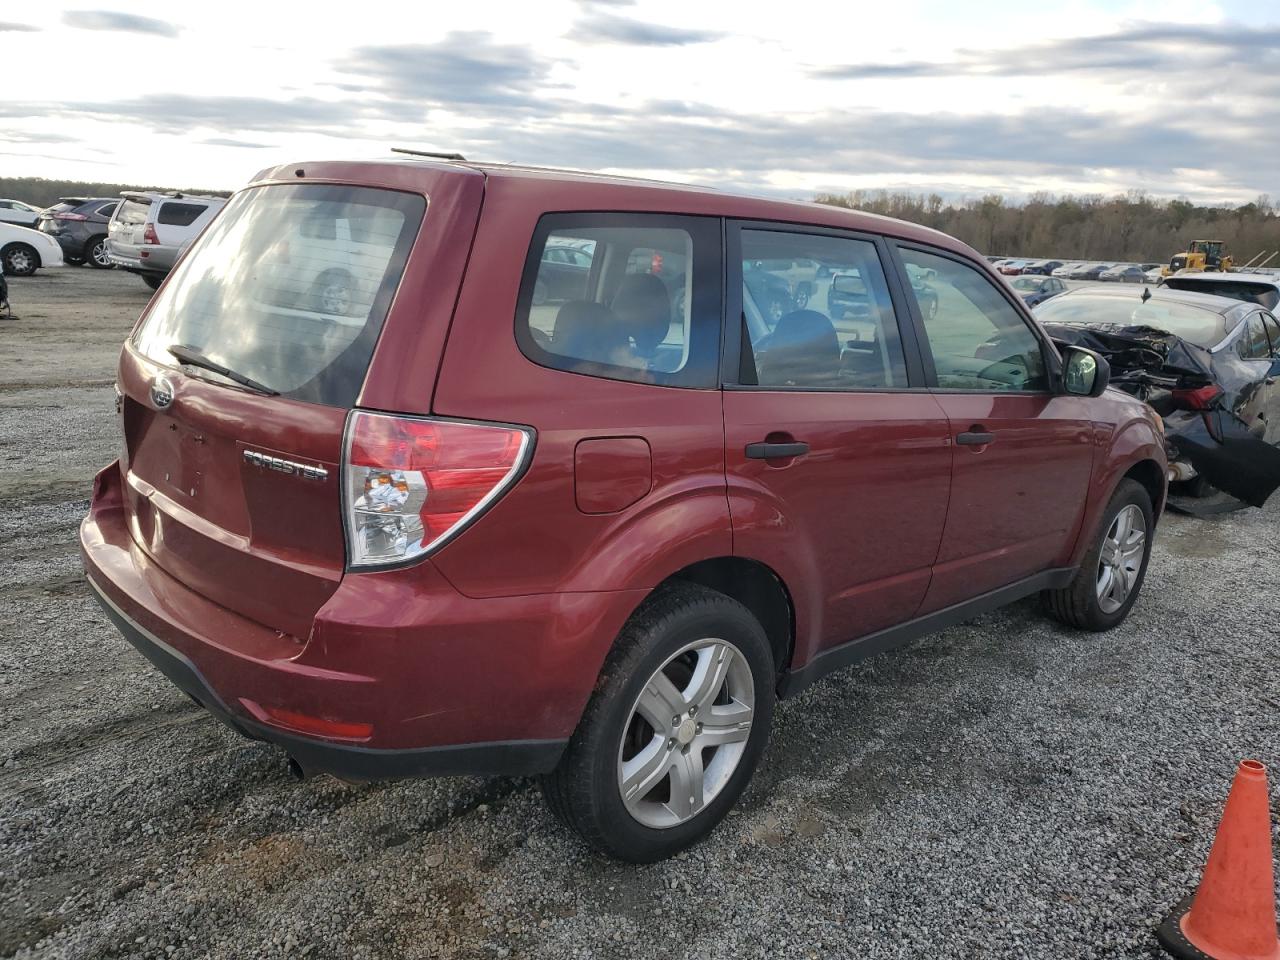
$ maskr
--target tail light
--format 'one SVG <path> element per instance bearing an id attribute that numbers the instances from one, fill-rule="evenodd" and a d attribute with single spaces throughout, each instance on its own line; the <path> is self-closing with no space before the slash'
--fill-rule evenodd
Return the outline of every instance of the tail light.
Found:
<path id="1" fill-rule="evenodd" d="M 1179 409 L 1200 411 L 1212 409 L 1217 399 L 1225 393 L 1218 384 L 1210 384 L 1205 386 L 1193 389 L 1174 389 L 1172 393 L 1175 408 Z"/>
<path id="2" fill-rule="evenodd" d="M 72 221 L 87 221 L 89 216 L 75 213 L 55 213 L 52 215 L 54 219 Z"/>
<path id="3" fill-rule="evenodd" d="M 147 223 L 144 228 L 143 239 L 143 244 L 159 244 L 157 233 L 153 224 Z"/>
<path id="4" fill-rule="evenodd" d="M 527 465 L 533 442 L 533 431 L 523 427 L 421 418 L 399 417 L 356 410 L 349 421 L 344 479 L 344 510 L 351 567 L 385 566 L 421 557 L 448 543 L 513 486 Z"/>

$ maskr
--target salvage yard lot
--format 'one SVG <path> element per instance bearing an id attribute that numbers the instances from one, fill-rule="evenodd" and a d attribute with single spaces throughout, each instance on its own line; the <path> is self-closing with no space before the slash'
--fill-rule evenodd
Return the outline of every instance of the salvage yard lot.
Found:
<path id="1" fill-rule="evenodd" d="M 1245 756 L 1280 765 L 1280 684 L 1276 684 L 1280 507 L 1200 519 L 1169 515 L 1161 522 L 1144 592 L 1128 621 L 1109 635 L 1082 635 L 1042 619 L 1034 602 L 1023 602 L 840 673 L 781 706 L 763 765 L 739 808 L 708 841 L 674 861 L 638 869 L 592 855 L 552 820 L 529 781 L 462 779 L 351 786 L 326 777 L 295 783 L 279 750 L 240 739 L 198 710 L 114 632 L 83 585 L 74 538 L 94 474 L 117 450 L 111 386 L 117 349 L 149 292 L 131 275 L 66 268 L 11 282 L 16 319 L 0 324 L 0 957 L 647 957 L 1156 957 L 1153 926 L 1196 883 L 1236 761 Z"/>

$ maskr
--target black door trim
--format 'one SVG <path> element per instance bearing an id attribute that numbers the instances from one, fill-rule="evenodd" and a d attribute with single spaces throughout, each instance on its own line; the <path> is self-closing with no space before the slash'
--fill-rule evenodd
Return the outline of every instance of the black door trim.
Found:
<path id="1" fill-rule="evenodd" d="M 778 696 L 783 699 L 795 696 L 811 684 L 831 673 L 869 657 L 904 645 L 914 640 L 998 608 L 1042 590 L 1060 588 L 1069 584 L 1076 574 L 1076 568 L 1051 569 L 946 608 L 823 651 L 802 667 L 788 670 L 782 675 L 778 687 Z"/>

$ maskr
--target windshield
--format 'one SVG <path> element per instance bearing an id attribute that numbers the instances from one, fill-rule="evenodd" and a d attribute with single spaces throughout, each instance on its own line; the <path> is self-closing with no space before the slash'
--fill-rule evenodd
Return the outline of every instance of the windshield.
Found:
<path id="1" fill-rule="evenodd" d="M 1043 282 L 1040 278 L 1032 277 L 1017 277 L 1012 282 L 1013 288 L 1022 291 L 1038 292 L 1041 288 Z"/>
<path id="2" fill-rule="evenodd" d="M 421 196 L 377 189 L 313 184 L 257 188 L 238 194 L 219 214 L 158 295 L 134 342 L 137 349 L 155 362 L 173 366 L 172 346 L 183 346 L 286 397 L 345 407 L 354 403 L 413 240 L 426 208 Z"/>
<path id="3" fill-rule="evenodd" d="M 1091 296 L 1060 296 L 1047 301 L 1036 309 L 1035 316 L 1043 323 L 1073 324 L 1083 326 L 1147 326 L 1172 334 L 1201 347 L 1210 348 L 1225 338 L 1227 331 L 1224 319 L 1220 314 L 1195 306 L 1153 298 L 1144 302 L 1137 297 Z"/>

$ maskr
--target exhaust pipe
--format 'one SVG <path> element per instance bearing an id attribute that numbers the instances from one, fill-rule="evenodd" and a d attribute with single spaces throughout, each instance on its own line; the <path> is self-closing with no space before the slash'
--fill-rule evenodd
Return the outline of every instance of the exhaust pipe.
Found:
<path id="1" fill-rule="evenodd" d="M 287 760 L 287 766 L 290 773 L 298 782 L 307 780 L 307 773 L 301 765 L 293 756 L 289 756 Z"/>
<path id="2" fill-rule="evenodd" d="M 1167 478 L 1169 482 L 1176 482 L 1185 481 L 1193 479 L 1198 475 L 1196 470 L 1188 463 L 1181 461 L 1176 461 L 1168 465 Z"/>

